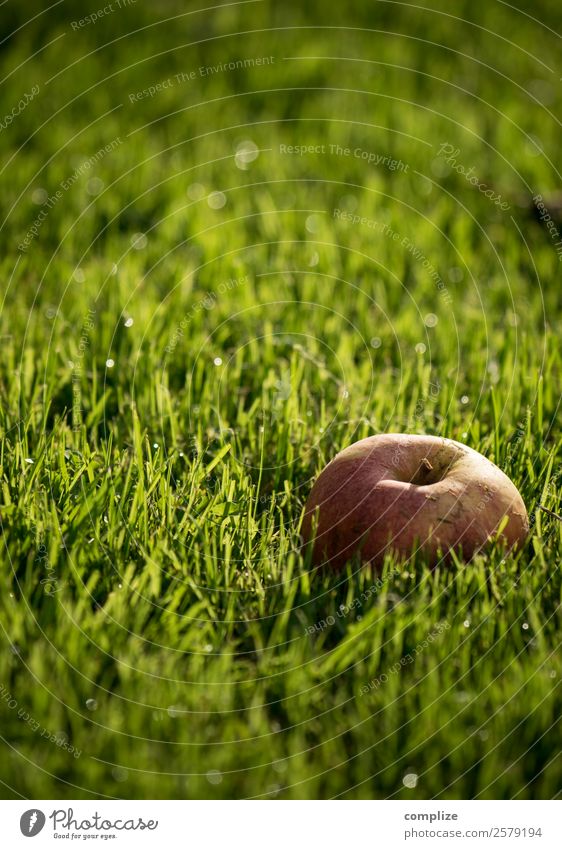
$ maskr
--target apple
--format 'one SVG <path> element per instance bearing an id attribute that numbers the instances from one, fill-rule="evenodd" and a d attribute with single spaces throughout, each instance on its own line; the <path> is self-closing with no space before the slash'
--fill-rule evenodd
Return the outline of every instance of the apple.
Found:
<path id="1" fill-rule="evenodd" d="M 305 545 L 312 545 L 312 560 L 315 565 L 327 564 L 339 569 L 358 552 L 362 561 L 380 565 L 388 549 L 407 556 L 419 548 L 432 566 L 454 548 L 467 560 L 499 532 L 509 549 L 523 543 L 529 528 L 527 512 L 521 496 L 512 481 L 494 464 L 475 450 L 450 439 L 425 435 L 385 434 L 365 438 L 344 449 L 325 467 L 314 484 L 306 503 L 302 529 Z"/>

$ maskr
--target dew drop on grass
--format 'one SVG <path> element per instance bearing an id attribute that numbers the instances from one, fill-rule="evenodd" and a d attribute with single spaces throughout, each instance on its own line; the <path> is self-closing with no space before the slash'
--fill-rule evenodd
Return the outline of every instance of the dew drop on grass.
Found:
<path id="1" fill-rule="evenodd" d="M 469 628 L 470 626 L 470 622 L 469 620 L 465 620 L 463 624 L 465 628 Z"/>
<path id="2" fill-rule="evenodd" d="M 421 342 L 416 344 L 415 349 L 418 354 L 422 354 L 426 352 L 426 345 Z"/>
<path id="3" fill-rule="evenodd" d="M 34 462 L 35 461 L 31 458 L 25 458 L 25 462 L 29 464 L 33 464 Z"/>
<path id="4" fill-rule="evenodd" d="M 89 698 L 91 699 L 86 700 L 86 705 L 87 709 L 91 711 L 95 711 L 97 709 L 98 705 L 97 701 L 95 699 Z"/>
<path id="5" fill-rule="evenodd" d="M 81 268 L 76 268 L 73 273 L 73 277 L 76 282 L 80 283 L 84 282 L 85 278 L 85 274 Z"/>
<path id="6" fill-rule="evenodd" d="M 128 776 L 128 771 L 121 767 L 114 767 L 112 770 L 112 775 L 114 779 L 118 782 L 123 782 L 127 780 Z"/>
<path id="7" fill-rule="evenodd" d="M 129 317 L 125 320 L 124 325 L 125 327 L 130 328 L 134 323 L 134 319 L 131 317 Z"/>
<path id="8" fill-rule="evenodd" d="M 339 205 L 346 210 L 352 212 L 356 210 L 358 205 L 358 200 L 356 196 L 351 194 L 349 194 L 340 198 Z"/>
<path id="9" fill-rule="evenodd" d="M 543 153 L 541 140 L 535 135 L 531 135 L 525 145 L 525 148 L 528 155 L 532 157 L 538 157 Z"/>
<path id="10" fill-rule="evenodd" d="M 377 349 L 381 347 L 381 339 L 378 337 L 373 337 L 370 341 L 371 346 L 375 349 Z"/>
<path id="11" fill-rule="evenodd" d="M 211 770 L 207 772 L 206 777 L 208 782 L 213 785 L 219 785 L 222 781 L 222 774 L 217 770 Z"/>
<path id="12" fill-rule="evenodd" d="M 110 358 L 106 360 L 106 367 L 109 369 L 114 367 L 115 363 L 115 361 L 111 358 Z"/>
<path id="13" fill-rule="evenodd" d="M 314 234 L 318 232 L 320 225 L 320 219 L 318 215 L 312 214 L 306 218 L 305 226 L 308 233 Z"/>
<path id="14" fill-rule="evenodd" d="M 454 694 L 454 699 L 460 704 L 467 704 L 470 700 L 470 694 L 465 691 L 456 691 Z"/>
<path id="15" fill-rule="evenodd" d="M 462 268 L 456 266 L 449 269 L 449 279 L 453 282 L 461 282 L 464 276 Z"/>
<path id="16" fill-rule="evenodd" d="M 413 789 L 417 787 L 418 781 L 418 775 L 414 773 L 408 773 L 403 777 L 402 782 L 405 787 L 409 789 Z"/>
<path id="17" fill-rule="evenodd" d="M 222 365 L 223 361 L 221 357 L 215 357 L 213 361 L 214 365 L 218 367 L 218 366 Z"/>
<path id="18" fill-rule="evenodd" d="M 523 631 L 524 630 L 528 630 L 529 628 L 529 626 L 527 622 L 526 622 L 522 624 Z"/>
<path id="19" fill-rule="evenodd" d="M 200 183 L 192 183 L 187 189 L 187 196 L 192 200 L 199 200 L 203 198 L 206 192 L 204 185 Z"/>
<path id="20" fill-rule="evenodd" d="M 256 160 L 259 155 L 259 150 L 256 144 L 250 140 L 246 140 L 237 145 L 235 157 L 235 165 L 241 170 L 248 170 L 250 163 Z"/>
<path id="21" fill-rule="evenodd" d="M 37 205 L 41 205 L 45 203 L 48 198 L 48 194 L 44 188 L 38 188 L 33 191 L 32 195 L 32 199 L 33 203 Z"/>
<path id="22" fill-rule="evenodd" d="M 435 327 L 438 322 L 438 318 L 435 314 L 431 313 L 430 313 L 425 316 L 424 321 L 425 325 L 428 327 Z"/>
<path id="23" fill-rule="evenodd" d="M 489 364 L 487 369 L 489 374 L 492 375 L 497 375 L 499 372 L 499 366 L 498 361 L 494 359 L 495 360 L 491 360 Z"/>
<path id="24" fill-rule="evenodd" d="M 469 398 L 467 395 L 463 395 L 460 400 L 461 402 L 461 404 L 465 405 L 469 403 Z"/>
<path id="25" fill-rule="evenodd" d="M 132 235 L 131 240 L 130 239 L 131 247 L 135 250 L 140 250 L 144 249 L 147 245 L 148 241 L 146 234 L 139 232 Z"/>
<path id="26" fill-rule="evenodd" d="M 101 179 L 97 177 L 92 177 L 88 182 L 86 188 L 87 193 L 91 196 L 96 196 L 102 191 L 104 187 L 104 183 Z"/>
<path id="27" fill-rule="evenodd" d="M 441 178 L 448 174 L 450 169 L 448 163 L 444 160 L 437 156 L 431 161 L 430 166 L 431 171 L 436 177 Z"/>
<path id="28" fill-rule="evenodd" d="M 211 193 L 208 197 L 207 201 L 210 208 L 216 210 L 223 208 L 226 204 L 227 200 L 226 195 L 222 192 L 216 191 Z"/>

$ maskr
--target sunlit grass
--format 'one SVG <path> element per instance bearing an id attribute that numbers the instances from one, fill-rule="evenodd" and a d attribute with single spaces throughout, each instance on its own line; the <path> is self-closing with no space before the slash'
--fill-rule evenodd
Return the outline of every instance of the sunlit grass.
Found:
<path id="1" fill-rule="evenodd" d="M 420 40 L 323 30 L 283 31 L 305 14 L 300 8 L 273 11 L 280 29 L 166 52 L 170 47 L 225 32 L 271 26 L 266 5 L 256 3 L 250 19 L 241 6 L 218 10 L 212 20 L 161 26 L 80 57 L 164 12 L 137 9 L 75 34 L 68 23 L 84 13 L 69 7 L 50 13 L 53 30 L 67 35 L 5 82 L 6 104 L 39 81 L 41 93 L 1 137 L 4 203 L 0 377 L 2 569 L 2 739 L 0 775 L 7 796 L 71 797 L 553 797 L 559 790 L 560 577 L 562 448 L 558 423 L 561 380 L 559 265 L 552 241 L 520 201 L 557 186 L 545 157 L 558 153 L 559 129 L 512 81 Z M 497 463 L 520 488 L 533 525 L 525 549 L 508 557 L 498 546 L 467 565 L 459 560 L 430 572 L 420 557 L 386 563 L 382 574 L 350 564 L 342 575 L 313 571 L 300 550 L 300 521 L 311 482 L 336 451 L 369 434 L 392 431 L 439 434 L 465 442 Z M 434 41 L 471 51 L 524 84 L 544 73 L 532 58 L 465 25 L 436 17 Z M 131 104 L 128 95 L 189 67 L 270 53 L 279 59 L 266 68 L 216 76 Z M 122 140 L 54 203 L 26 253 L 17 248 L 42 209 L 34 190 L 52 195 L 86 158 L 117 138 Z M 427 36 L 422 12 L 369 12 L 357 3 L 346 23 Z M 445 140 L 511 203 L 504 213 L 435 155 Z M 4 76 L 45 39 L 42 18 L 1 56 Z M 528 22 L 494 8 L 484 22 L 493 30 L 510 21 L 510 38 L 532 52 L 537 48 Z M 401 172 L 329 152 L 330 143 L 388 154 L 409 165 Z M 75 757 L 17 716 L 20 709 L 81 752 Z M 236 146 L 249 137 L 261 152 L 244 168 L 237 167 Z M 328 145 L 328 152 L 291 157 L 279 145 Z M 339 54 L 392 63 L 386 67 L 312 58 Z M 415 792 L 401 783 L 407 773 L 419 775 Z M 535 156 L 530 135 L 539 135 L 545 156 Z M 556 64 L 547 38 L 540 58 Z M 454 86 L 478 88 L 478 100 Z M 367 219 L 357 224 L 333 210 Z"/>

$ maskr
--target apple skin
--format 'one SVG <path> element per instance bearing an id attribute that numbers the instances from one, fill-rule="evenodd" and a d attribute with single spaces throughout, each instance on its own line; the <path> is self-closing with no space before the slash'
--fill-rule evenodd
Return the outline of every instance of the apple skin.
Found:
<path id="1" fill-rule="evenodd" d="M 450 439 L 426 435 L 384 434 L 362 439 L 342 451 L 325 467 L 314 484 L 306 503 L 302 531 L 305 544 L 309 546 L 314 536 L 312 558 L 314 566 L 327 565 L 338 570 L 359 551 L 361 561 L 380 565 L 389 549 L 407 557 L 420 548 L 430 565 L 434 565 L 453 548 L 467 560 L 487 543 L 507 515 L 508 521 L 501 534 L 509 549 L 523 543 L 529 528 L 527 512 L 521 496 L 512 481 L 494 464 L 475 450 Z"/>

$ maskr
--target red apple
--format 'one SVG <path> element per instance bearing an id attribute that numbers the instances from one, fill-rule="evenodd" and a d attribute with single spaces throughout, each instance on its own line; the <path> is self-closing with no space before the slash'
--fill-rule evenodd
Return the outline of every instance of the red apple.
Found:
<path id="1" fill-rule="evenodd" d="M 515 485 L 498 467 L 478 452 L 453 440 L 431 436 L 399 434 L 385 434 L 360 440 L 339 453 L 323 470 L 314 485 L 306 503 L 302 532 L 306 543 L 313 541 L 313 561 L 315 565 L 328 564 L 339 569 L 358 551 L 363 562 L 381 563 L 386 551 L 390 549 L 406 556 L 419 548 L 433 566 L 450 549 L 457 549 L 466 560 L 484 546 L 501 526 L 501 535 L 508 546 L 513 547 L 523 542 L 529 527 L 525 505 Z"/>

